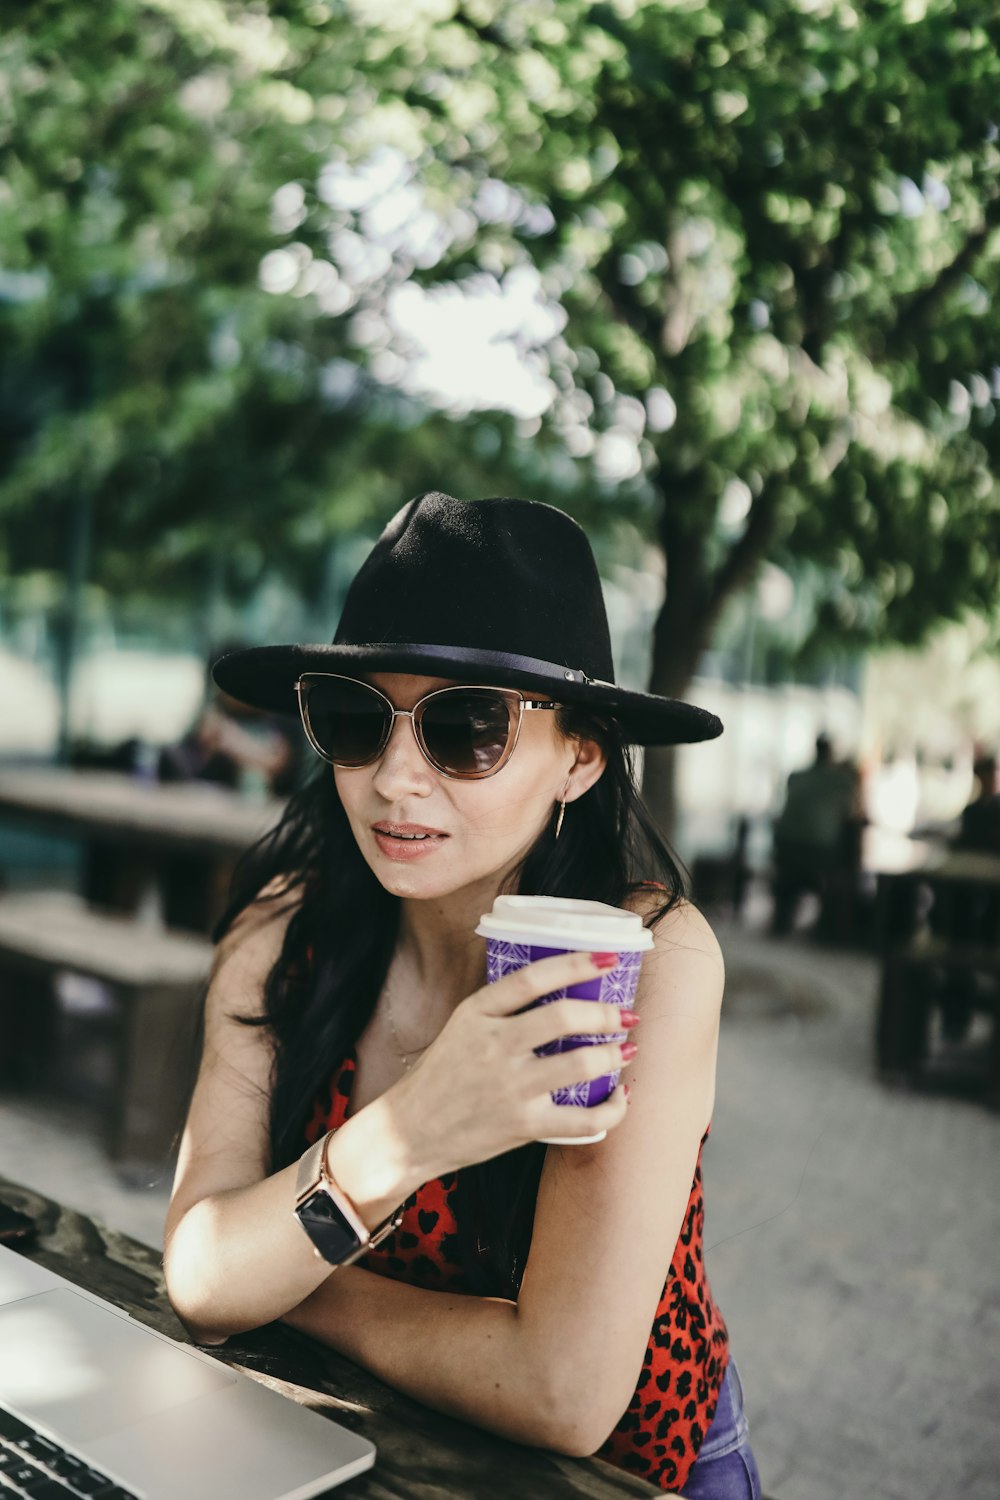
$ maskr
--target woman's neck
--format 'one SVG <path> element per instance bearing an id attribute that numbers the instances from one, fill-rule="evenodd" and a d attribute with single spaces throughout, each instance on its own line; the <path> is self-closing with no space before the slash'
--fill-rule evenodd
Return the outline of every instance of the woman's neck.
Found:
<path id="1" fill-rule="evenodd" d="M 402 900 L 399 933 L 394 967 L 417 992 L 430 1000 L 444 1012 L 450 1013 L 466 997 L 486 983 L 485 940 L 474 932 L 484 912 L 490 909 L 492 897 L 483 906 L 481 894 L 462 892 L 438 900 Z"/>

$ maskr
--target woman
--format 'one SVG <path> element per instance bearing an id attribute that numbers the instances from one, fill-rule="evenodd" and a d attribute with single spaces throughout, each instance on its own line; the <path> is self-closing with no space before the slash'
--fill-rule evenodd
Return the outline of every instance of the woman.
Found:
<path id="1" fill-rule="evenodd" d="M 300 710 L 308 738 L 325 763 L 237 874 L 205 1002 L 203 1054 L 183 1136 L 166 1227 L 164 1272 L 171 1303 L 197 1341 L 209 1344 L 276 1319 L 327 1343 L 426 1404 L 524 1443 L 605 1458 L 674 1492 L 715 1500 L 760 1494 L 726 1329 L 703 1272 L 700 1154 L 711 1120 L 723 965 L 709 925 L 682 896 L 680 873 L 637 798 L 629 744 L 708 740 L 723 726 L 701 708 L 616 687 L 598 570 L 583 530 L 559 509 L 513 498 L 464 502 L 435 492 L 416 497 L 391 520 L 351 586 L 333 644 L 246 649 L 216 663 L 216 682 L 236 699 L 273 712 Z M 655 933 L 632 1010 L 568 997 L 528 1010 L 534 1000 L 600 973 L 614 955 L 577 953 L 546 958 L 486 985 L 485 945 L 473 930 L 500 890 L 589 898 L 636 909 Z M 592 1109 L 554 1104 L 552 1090 L 619 1068 L 633 1057 L 628 1083 Z M 640 1047 L 615 1039 L 559 1055 L 534 1050 L 566 1034 L 619 1037 L 639 1020 Z M 605 1131 L 598 1144 L 545 1146 L 541 1139 Z"/>

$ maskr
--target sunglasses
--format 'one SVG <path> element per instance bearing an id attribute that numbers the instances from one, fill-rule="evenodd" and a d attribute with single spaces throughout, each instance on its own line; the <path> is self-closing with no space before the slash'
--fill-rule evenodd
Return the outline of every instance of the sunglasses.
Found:
<path id="1" fill-rule="evenodd" d="M 396 709 L 385 694 L 365 682 L 336 674 L 304 673 L 296 683 L 301 719 L 310 744 L 325 761 L 344 768 L 359 768 L 373 763 L 385 751 L 396 717 L 409 717 L 420 752 L 435 770 L 453 779 L 480 779 L 498 772 L 514 752 L 524 712 L 558 708 L 556 701 L 528 701 L 518 690 L 480 686 L 454 686 L 433 691 L 421 698 L 410 710 Z"/>

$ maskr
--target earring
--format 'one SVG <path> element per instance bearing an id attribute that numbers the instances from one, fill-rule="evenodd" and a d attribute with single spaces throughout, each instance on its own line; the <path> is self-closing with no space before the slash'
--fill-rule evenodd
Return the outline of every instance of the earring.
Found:
<path id="1" fill-rule="evenodd" d="M 563 799 L 560 803 L 560 810 L 555 829 L 555 838 L 558 839 L 563 822 L 566 804 Z"/>

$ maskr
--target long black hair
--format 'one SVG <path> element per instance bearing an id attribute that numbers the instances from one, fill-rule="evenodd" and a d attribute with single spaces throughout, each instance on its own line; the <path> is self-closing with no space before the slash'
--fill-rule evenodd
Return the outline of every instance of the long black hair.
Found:
<path id="1" fill-rule="evenodd" d="M 274 1044 L 269 1117 L 272 1172 L 289 1165 L 306 1148 L 305 1129 L 318 1097 L 326 1097 L 337 1068 L 371 1019 L 397 943 L 400 914 L 399 898 L 384 889 L 361 854 L 340 801 L 330 766 L 320 761 L 314 774 L 290 797 L 280 823 L 244 855 L 234 873 L 228 903 L 211 936 L 218 942 L 239 914 L 255 899 L 278 899 L 293 886 L 302 892 L 285 930 L 282 950 L 267 978 L 260 1016 L 231 1015 L 235 1022 L 269 1027 Z M 606 766 L 597 781 L 569 807 L 558 841 L 552 819 L 505 884 L 506 891 L 590 899 L 620 906 L 637 886 L 659 882 L 664 888 L 662 903 L 644 919 L 651 927 L 686 894 L 681 868 L 640 800 L 633 755 L 615 720 L 563 705 L 556 713 L 557 728 L 567 737 L 596 740 L 606 755 Z M 455 1208 L 461 1265 L 473 1293 L 516 1299 L 529 1247 L 545 1143 L 530 1143 L 457 1173 Z"/>

